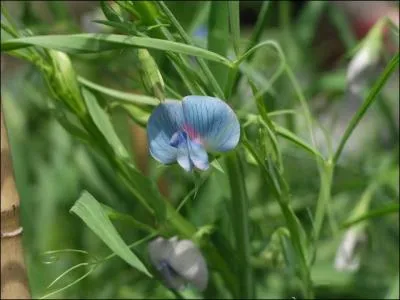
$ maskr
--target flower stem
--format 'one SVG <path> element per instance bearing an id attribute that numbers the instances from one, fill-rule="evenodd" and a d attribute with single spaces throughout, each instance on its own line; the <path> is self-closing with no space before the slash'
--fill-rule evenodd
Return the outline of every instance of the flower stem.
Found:
<path id="1" fill-rule="evenodd" d="M 242 299 L 253 299 L 252 274 L 250 263 L 250 246 L 248 210 L 248 198 L 245 185 L 242 167 L 238 156 L 238 152 L 235 152 L 226 156 L 226 161 L 227 171 L 230 183 L 232 204 L 232 221 L 236 243 L 236 250 L 238 254 L 237 276 L 239 280 L 239 294 L 236 296 Z"/>

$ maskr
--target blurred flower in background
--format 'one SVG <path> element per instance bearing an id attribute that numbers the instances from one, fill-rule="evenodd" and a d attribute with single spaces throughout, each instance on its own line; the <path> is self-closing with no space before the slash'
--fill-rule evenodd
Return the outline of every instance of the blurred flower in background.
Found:
<path id="1" fill-rule="evenodd" d="M 190 283 L 202 292 L 207 287 L 208 279 L 208 272 L 206 263 L 200 251 L 191 240 L 180 240 L 179 242 L 177 236 L 167 240 L 161 237 L 159 237 L 149 243 L 149 253 L 151 261 L 156 268 L 161 274 L 169 287 L 175 289 L 180 290 L 184 287 L 186 283 Z"/>
<path id="2" fill-rule="evenodd" d="M 359 227 L 355 226 L 347 230 L 337 251 L 335 259 L 335 269 L 339 271 L 356 271 L 360 266 L 360 251 L 363 245 L 365 245 L 367 239 L 365 234 Z"/>

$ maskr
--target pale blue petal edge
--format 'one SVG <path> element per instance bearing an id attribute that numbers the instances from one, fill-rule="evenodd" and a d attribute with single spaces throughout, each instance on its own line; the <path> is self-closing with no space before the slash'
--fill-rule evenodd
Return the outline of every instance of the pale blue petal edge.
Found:
<path id="1" fill-rule="evenodd" d="M 240 138 L 240 124 L 233 110 L 223 101 L 215 97 L 203 96 L 187 96 L 182 100 L 183 112 L 185 119 L 185 125 L 190 127 L 201 136 L 201 143 L 205 146 L 206 150 L 213 152 L 226 152 L 236 147 Z"/>
<path id="2" fill-rule="evenodd" d="M 186 140 L 185 142 L 181 144 L 178 146 L 177 155 L 177 161 L 180 166 L 185 170 L 188 172 L 192 170 L 193 166 L 193 164 L 191 160 L 190 159 L 187 143 Z"/>
<path id="3" fill-rule="evenodd" d="M 199 169 L 204 171 L 208 169 L 209 168 L 208 155 L 206 151 L 203 146 L 194 142 L 189 139 L 188 142 L 188 146 L 190 159 L 194 166 Z"/>

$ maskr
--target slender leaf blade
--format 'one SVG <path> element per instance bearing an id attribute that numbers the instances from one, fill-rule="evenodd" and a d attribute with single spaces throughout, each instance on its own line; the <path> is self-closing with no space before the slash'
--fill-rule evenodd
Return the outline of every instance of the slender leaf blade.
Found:
<path id="1" fill-rule="evenodd" d="M 114 252 L 129 264 L 136 269 L 150 277 L 152 276 L 144 265 L 134 253 L 130 250 L 108 218 L 101 205 L 91 194 L 86 191 L 84 191 L 81 196 L 70 210 L 70 212 L 74 213 L 83 220 L 90 229 Z"/>
<path id="2" fill-rule="evenodd" d="M 76 54 L 89 53 L 127 48 L 132 47 L 147 48 L 173 52 L 199 57 L 224 64 L 230 66 L 231 62 L 222 56 L 214 52 L 198 47 L 161 39 L 112 34 L 72 34 L 68 35 L 45 35 L 12 39 L 2 42 L 1 47 L 1 51 L 10 51 L 21 48 L 32 46 L 37 46 L 50 49 L 56 49 L 64 52 Z"/>
<path id="3" fill-rule="evenodd" d="M 127 104 L 138 105 L 149 105 L 156 106 L 160 103 L 158 99 L 149 96 L 130 93 L 125 92 L 105 87 L 101 85 L 95 83 L 79 75 L 78 80 L 81 84 L 90 89 L 96 91 L 113 98 L 118 99 L 118 102 L 122 102 Z"/>
<path id="4" fill-rule="evenodd" d="M 123 158 L 129 158 L 129 155 L 126 150 L 116 133 L 109 118 L 106 113 L 101 107 L 98 103 L 95 97 L 92 93 L 85 89 L 83 89 L 83 95 L 90 115 L 93 121 L 102 134 L 109 144 L 114 150 L 117 155 Z"/>

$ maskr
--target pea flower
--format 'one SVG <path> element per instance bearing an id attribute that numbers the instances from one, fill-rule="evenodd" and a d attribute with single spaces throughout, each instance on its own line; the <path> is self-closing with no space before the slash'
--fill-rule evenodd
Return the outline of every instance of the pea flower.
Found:
<path id="1" fill-rule="evenodd" d="M 225 152 L 231 150 L 238 144 L 240 136 L 240 127 L 238 119 L 232 109 L 223 101 L 217 98 L 206 96 L 187 96 L 181 101 L 168 99 L 162 102 L 152 113 L 148 121 L 147 130 L 149 143 L 150 153 L 156 160 L 164 164 L 170 164 L 176 162 L 187 171 L 191 171 L 194 167 L 201 170 L 209 169 L 208 152 Z"/>
<path id="2" fill-rule="evenodd" d="M 148 249 L 151 262 L 161 274 L 167 285 L 171 288 L 178 290 L 182 289 L 186 283 L 190 283 L 202 292 L 207 287 L 208 279 L 208 272 L 206 263 L 200 251 L 191 240 L 184 240 L 178 241 L 177 236 L 167 240 L 161 237 L 159 237 L 149 243 Z"/>

